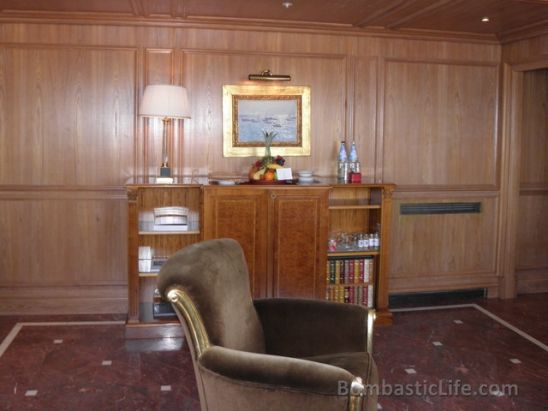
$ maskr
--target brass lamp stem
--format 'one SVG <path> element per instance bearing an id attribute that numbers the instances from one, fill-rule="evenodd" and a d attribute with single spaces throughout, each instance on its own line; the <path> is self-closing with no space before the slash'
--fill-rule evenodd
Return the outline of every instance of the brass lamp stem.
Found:
<path id="1" fill-rule="evenodd" d="M 162 162 L 160 170 L 160 175 L 164 177 L 171 177 L 171 171 L 169 166 L 168 153 L 168 144 L 167 142 L 168 130 L 171 120 L 170 118 L 166 117 L 162 119 L 163 125 L 163 132 L 162 155 Z"/>

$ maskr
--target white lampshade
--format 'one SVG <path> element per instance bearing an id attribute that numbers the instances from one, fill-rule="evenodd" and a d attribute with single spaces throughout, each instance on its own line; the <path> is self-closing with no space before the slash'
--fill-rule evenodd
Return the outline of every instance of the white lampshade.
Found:
<path id="1" fill-rule="evenodd" d="M 139 116 L 150 117 L 173 118 L 190 118 L 190 109 L 187 91 L 184 87 L 172 85 L 148 85 L 145 90 L 139 111 Z"/>

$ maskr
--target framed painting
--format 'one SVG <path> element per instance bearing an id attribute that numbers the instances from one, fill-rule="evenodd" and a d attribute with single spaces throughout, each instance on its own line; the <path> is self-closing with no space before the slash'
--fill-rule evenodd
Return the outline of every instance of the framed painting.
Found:
<path id="1" fill-rule="evenodd" d="M 290 156 L 310 156 L 310 88 L 305 86 L 267 86 L 241 85 L 224 85 L 223 90 L 223 156 L 228 157 L 236 157 L 263 156 L 265 147 L 264 132 L 275 132 L 276 136 L 272 142 L 271 149 L 273 155 Z"/>

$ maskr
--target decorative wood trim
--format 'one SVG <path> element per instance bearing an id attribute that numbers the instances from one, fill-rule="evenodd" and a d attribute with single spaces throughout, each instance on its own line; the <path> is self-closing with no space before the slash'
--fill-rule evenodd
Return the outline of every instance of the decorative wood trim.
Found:
<path id="1" fill-rule="evenodd" d="M 269 51 L 257 50 L 229 49 L 213 49 L 193 48 L 185 47 L 180 50 L 185 54 L 200 54 L 211 55 L 215 54 L 224 55 L 260 56 L 282 57 L 303 58 L 333 59 L 334 60 L 347 60 L 351 54 L 347 53 L 328 53 L 306 52 Z"/>
<path id="2" fill-rule="evenodd" d="M 500 187 L 496 184 L 482 185 L 472 185 L 464 184 L 462 185 L 402 185 L 397 187 L 397 192 L 404 192 L 408 193 L 419 192 L 435 192 L 440 191 L 451 192 L 472 191 L 485 192 L 498 191 Z"/>
<path id="3" fill-rule="evenodd" d="M 22 186 L 10 187 L 0 186 L 0 201 L 12 201 L 16 200 L 21 201 L 63 200 L 69 201 L 110 200 L 123 201 L 126 199 L 125 192 L 125 187 L 97 187 L 77 186 L 73 187 L 69 186 L 64 187 L 54 186 Z"/>
<path id="4" fill-rule="evenodd" d="M 425 64 L 435 64 L 455 66 L 471 66 L 490 67 L 497 68 L 501 65 L 499 61 L 487 61 L 473 60 L 451 59 L 443 59 L 430 58 L 426 59 L 422 58 L 407 58 L 389 57 L 385 57 L 383 61 L 390 63 L 402 63 Z"/>
<path id="5" fill-rule="evenodd" d="M 489 44 L 500 44 L 495 35 L 487 34 L 469 33 L 431 30 L 407 29 L 391 30 L 380 28 L 361 28 L 348 25 L 303 22 L 220 18 L 205 18 L 198 16 L 187 16 L 185 20 L 168 18 L 150 17 L 146 19 L 124 14 L 111 14 L 84 13 L 80 15 L 76 13 L 26 12 L 19 11 L 15 12 L 6 10 L 0 18 L 1 23 L 59 24 L 68 24 L 83 25 L 88 24 L 108 26 L 151 27 L 194 29 L 218 29 L 238 31 L 271 32 L 338 35 L 342 36 L 375 37 L 398 39 L 424 40 Z"/>
<path id="6" fill-rule="evenodd" d="M 135 323 L 139 322 L 139 294 L 140 290 L 139 286 L 138 265 L 138 247 L 139 243 L 138 236 L 138 198 L 139 188 L 128 187 L 127 191 L 128 207 L 128 239 L 127 243 L 128 249 L 128 286 L 127 290 L 128 304 L 128 323 Z"/>
<path id="7" fill-rule="evenodd" d="M 525 60 L 519 63 L 512 64 L 512 69 L 516 71 L 527 71 L 548 68 L 548 55 L 542 56 L 528 60 Z"/>
<path id="8" fill-rule="evenodd" d="M 79 44 L 57 43 L 28 43 L 0 42 L 0 47 L 5 48 L 28 49 L 53 49 L 57 50 L 70 49 L 79 49 L 103 51 L 109 50 L 116 51 L 132 51 L 136 53 L 139 50 L 138 47 L 127 46 L 105 45 L 93 45 Z"/>
<path id="9" fill-rule="evenodd" d="M 377 183 L 384 181 L 384 169 L 383 165 L 384 153 L 384 126 L 385 120 L 384 116 L 385 98 L 386 58 L 382 57 L 378 57 L 377 72 L 376 103 L 376 110 L 375 145 L 375 161 L 374 182 Z"/>
<path id="10" fill-rule="evenodd" d="M 356 98 L 355 87 L 357 80 L 357 63 L 355 55 L 356 53 L 356 42 L 353 43 L 354 53 L 346 58 L 345 85 L 345 109 L 344 111 L 345 115 L 344 128 L 345 126 L 344 134 L 347 140 L 351 137 L 355 136 L 354 128 L 356 111 Z"/>
<path id="11" fill-rule="evenodd" d="M 476 198 L 499 198 L 499 192 L 495 190 L 488 191 L 480 190 L 476 191 L 454 190 L 453 191 L 447 190 L 433 191 L 433 190 L 405 192 L 407 191 L 400 192 L 397 188 L 393 196 L 396 200 L 413 199 L 441 199 Z"/>
<path id="12" fill-rule="evenodd" d="M 522 195 L 547 195 L 548 193 L 548 184 L 536 183 L 521 183 L 520 187 L 520 191 L 519 194 Z"/>

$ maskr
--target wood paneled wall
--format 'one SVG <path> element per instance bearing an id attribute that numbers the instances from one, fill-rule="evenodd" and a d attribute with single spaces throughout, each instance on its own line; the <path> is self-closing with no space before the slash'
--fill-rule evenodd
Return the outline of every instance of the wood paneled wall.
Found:
<path id="1" fill-rule="evenodd" d="M 356 140 L 366 180 L 396 183 L 390 278 L 392 292 L 483 287 L 494 290 L 498 283 L 495 255 L 499 227 L 498 214 L 501 160 L 500 152 L 499 111 L 501 46 L 473 41 L 412 39 L 272 29 L 257 31 L 242 27 L 168 27 L 86 24 L 42 24 L 13 22 L 0 25 L 0 312 L 32 311 L 71 312 L 125 311 L 126 307 L 126 208 L 124 184 L 131 175 L 154 174 L 160 161 L 161 122 L 137 118 L 136 110 L 145 85 L 164 81 L 184 85 L 189 89 L 193 119 L 177 123 L 170 143 L 174 150 L 172 166 L 180 174 L 243 175 L 252 159 L 222 157 L 222 84 L 246 84 L 247 74 L 265 69 L 292 75 L 292 85 L 309 85 L 312 91 L 312 156 L 289 158 L 289 165 L 296 169 L 312 169 L 318 175 L 334 175 L 337 147 L 341 139 Z M 470 216 L 399 216 L 399 202 L 481 201 L 482 214 Z"/>
<path id="2" fill-rule="evenodd" d="M 517 251 L 516 255 L 517 289 L 518 293 L 539 292 L 548 292 L 548 69 L 537 70 L 525 72 L 523 76 L 523 112 L 521 150 L 519 215 L 517 227 Z"/>

